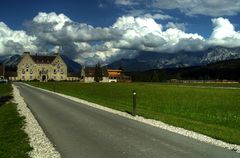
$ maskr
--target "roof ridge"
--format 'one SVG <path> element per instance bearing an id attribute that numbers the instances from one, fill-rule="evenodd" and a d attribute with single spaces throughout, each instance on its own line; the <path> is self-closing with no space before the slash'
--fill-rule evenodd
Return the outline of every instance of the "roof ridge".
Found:
<path id="1" fill-rule="evenodd" d="M 48 64 L 52 63 L 57 56 L 42 55 L 38 56 L 40 55 L 30 55 L 30 56 L 35 63 Z"/>

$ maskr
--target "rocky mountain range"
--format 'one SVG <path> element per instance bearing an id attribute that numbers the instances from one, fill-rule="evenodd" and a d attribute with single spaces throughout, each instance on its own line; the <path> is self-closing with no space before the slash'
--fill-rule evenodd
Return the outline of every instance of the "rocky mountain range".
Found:
<path id="1" fill-rule="evenodd" d="M 233 48 L 217 47 L 213 47 L 215 48 L 210 48 L 204 51 L 192 52 L 188 52 L 184 51 L 170 54 L 170 53 L 147 52 L 140 52 L 139 55 L 132 59 L 122 59 L 114 62 L 108 65 L 109 69 L 110 68 L 116 69 L 121 67 L 123 70 L 128 71 L 144 71 L 153 69 L 172 68 L 177 68 L 193 66 L 197 66 L 206 65 L 210 63 L 214 63 L 220 61 L 228 60 L 232 59 L 236 59 L 240 58 L 240 48 Z"/>

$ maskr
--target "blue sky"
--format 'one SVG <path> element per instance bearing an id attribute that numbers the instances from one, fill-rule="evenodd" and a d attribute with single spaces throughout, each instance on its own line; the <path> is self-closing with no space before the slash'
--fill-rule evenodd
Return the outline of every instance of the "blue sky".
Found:
<path id="1" fill-rule="evenodd" d="M 81 63 L 89 62 L 93 63 L 99 60 L 108 63 L 121 58 L 126 58 L 134 56 L 140 51 L 146 51 L 165 52 L 170 53 L 182 50 L 203 50 L 211 46 L 216 46 L 237 47 L 240 40 L 240 21 L 240 0 L 140 0 L 49 0 L 9 0 L 1 2 L 0 9 L 0 33 L 4 32 L 0 38 L 0 54 L 7 54 L 20 53 L 27 50 L 35 52 L 54 51 L 61 45 L 65 52 L 72 58 Z"/>
<path id="2" fill-rule="evenodd" d="M 110 3 L 106 0 L 102 1 L 98 0 L 84 0 L 86 1 L 78 0 L 33 0 L 9 0 L 7 1 L 1 2 L 0 9 L 0 13 L 1 15 L 0 20 L 4 22 L 13 28 L 18 29 L 23 29 L 22 23 L 26 20 L 30 20 L 38 14 L 38 12 L 51 12 L 62 13 L 66 15 L 72 19 L 72 20 L 80 22 L 87 23 L 94 26 L 107 26 L 113 24 L 118 16 L 122 14 L 121 9 L 112 3 Z M 104 7 L 99 6 L 102 4 Z"/>
<path id="3" fill-rule="evenodd" d="M 117 5 L 111 0 L 47 0 L 13 0 L 9 0 L 1 3 L 0 8 L 0 21 L 4 22 L 9 26 L 14 29 L 25 29 L 23 25 L 24 21 L 30 20 L 38 14 L 38 12 L 51 12 L 62 13 L 69 17 L 73 20 L 82 23 L 86 23 L 96 27 L 98 26 L 102 27 L 105 26 L 109 26 L 113 24 L 119 16 L 127 15 L 127 10 L 136 10 L 140 9 L 144 10 L 146 7 L 137 6 Z M 191 16 L 187 16 L 183 13 L 182 13 L 177 9 L 158 9 L 158 10 L 179 19 L 173 20 L 168 20 L 180 23 L 187 23 L 186 32 L 197 33 L 207 38 L 211 33 L 212 29 L 212 25 L 211 20 L 212 16 L 200 15 Z M 239 24 L 240 14 L 238 14 L 229 16 L 224 14 L 220 17 L 226 17 L 239 29 Z M 146 13 L 153 13 L 155 12 L 151 9 L 146 9 Z M 166 25 L 167 21 L 156 20 Z M 219 0 L 220 4 L 221 0 Z"/>

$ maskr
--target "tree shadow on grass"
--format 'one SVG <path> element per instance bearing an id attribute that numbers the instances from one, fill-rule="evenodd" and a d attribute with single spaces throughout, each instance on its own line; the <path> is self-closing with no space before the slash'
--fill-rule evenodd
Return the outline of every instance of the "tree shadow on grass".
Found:
<path id="1" fill-rule="evenodd" d="M 13 98 L 12 96 L 1 96 L 0 99 L 0 106 L 4 105 L 4 104 Z"/>

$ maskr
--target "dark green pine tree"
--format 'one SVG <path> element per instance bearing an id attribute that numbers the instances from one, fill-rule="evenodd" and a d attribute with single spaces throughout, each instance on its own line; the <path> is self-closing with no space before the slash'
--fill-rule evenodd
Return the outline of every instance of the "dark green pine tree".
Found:
<path id="1" fill-rule="evenodd" d="M 102 81 L 103 77 L 103 74 L 102 69 L 100 63 L 98 63 L 97 65 L 96 63 L 95 70 L 95 74 L 94 79 L 97 83 L 98 82 Z"/>
<path id="2" fill-rule="evenodd" d="M 159 82 L 159 78 L 157 70 L 154 70 L 153 72 L 151 81 L 154 82 Z"/>

